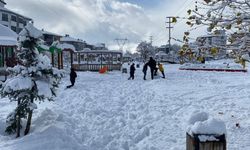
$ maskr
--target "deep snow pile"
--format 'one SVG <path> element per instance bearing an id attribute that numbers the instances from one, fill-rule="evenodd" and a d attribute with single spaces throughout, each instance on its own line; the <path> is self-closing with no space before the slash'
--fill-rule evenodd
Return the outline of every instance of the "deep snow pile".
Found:
<path id="1" fill-rule="evenodd" d="M 155 80 L 149 80 L 149 70 L 147 78 L 148 80 L 144 81 L 141 69 L 136 68 L 135 81 L 127 80 L 129 75 L 118 72 L 111 72 L 101 75 L 97 73 L 89 72 L 78 72 L 78 76 L 75 86 L 70 89 L 64 89 L 69 83 L 69 76 L 63 80 L 56 99 L 52 104 L 46 102 L 38 105 L 38 109 L 34 111 L 34 120 L 31 133 L 27 136 L 17 139 L 12 136 L 8 136 L 4 134 L 5 118 L 11 109 L 16 104 L 9 104 L 9 99 L 0 99 L 0 150 L 93 150 L 157 150 L 168 149 L 181 150 L 185 149 L 186 135 L 186 131 L 187 127 L 191 121 L 189 119 L 193 112 L 202 111 L 206 112 L 212 116 L 225 122 L 227 131 L 227 143 L 228 150 L 237 150 L 250 149 L 250 114 L 249 110 L 250 102 L 250 78 L 249 73 L 205 72 L 179 71 L 179 65 L 166 65 L 165 68 L 166 79 L 159 78 Z M 236 127 L 236 123 L 240 123 L 240 127 Z M 205 114 L 203 119 L 207 120 Z"/>
<path id="2" fill-rule="evenodd" d="M 239 64 L 234 62 L 233 60 L 221 60 L 212 62 L 207 62 L 204 64 L 198 64 L 186 63 L 180 66 L 180 69 L 217 69 L 234 70 L 239 70 L 243 69 L 242 65 Z"/>

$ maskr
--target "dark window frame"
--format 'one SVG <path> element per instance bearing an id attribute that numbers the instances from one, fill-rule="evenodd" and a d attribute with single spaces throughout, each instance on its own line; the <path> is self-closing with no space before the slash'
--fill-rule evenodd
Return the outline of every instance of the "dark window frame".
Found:
<path id="1" fill-rule="evenodd" d="M 14 30 L 12 31 L 17 32 L 17 27 L 13 26 L 11 26 L 11 30 Z"/>
<path id="2" fill-rule="evenodd" d="M 4 13 L 2 13 L 2 21 L 4 21 L 8 22 L 9 20 L 8 14 Z"/>
<path id="3" fill-rule="evenodd" d="M 17 22 L 17 16 L 11 15 L 11 21 Z"/>

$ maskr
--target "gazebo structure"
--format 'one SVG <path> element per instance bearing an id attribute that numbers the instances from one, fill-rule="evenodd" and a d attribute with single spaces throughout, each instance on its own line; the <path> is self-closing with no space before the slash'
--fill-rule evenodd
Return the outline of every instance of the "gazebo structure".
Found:
<path id="1" fill-rule="evenodd" d="M 123 63 L 130 62 L 133 60 L 131 55 L 126 53 L 126 54 L 123 55 Z"/>
<path id="2" fill-rule="evenodd" d="M 6 67 L 13 67 L 16 63 L 15 55 L 15 51 L 17 47 L 17 34 L 7 27 L 0 24 L 0 74 L 1 76 L 6 75 Z"/>
<path id="3" fill-rule="evenodd" d="M 91 50 L 88 48 L 83 49 L 85 50 L 74 52 L 73 57 L 73 62 L 72 67 L 73 67 L 78 71 L 98 71 L 102 68 L 107 66 L 109 71 L 116 70 L 120 70 L 122 65 L 122 52 L 117 51 L 105 50 Z"/>

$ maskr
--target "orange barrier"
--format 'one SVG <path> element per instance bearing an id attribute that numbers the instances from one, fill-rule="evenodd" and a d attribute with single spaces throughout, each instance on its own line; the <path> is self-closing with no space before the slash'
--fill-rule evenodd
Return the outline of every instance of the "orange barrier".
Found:
<path id="1" fill-rule="evenodd" d="M 108 67 L 106 66 L 105 66 L 103 67 L 99 70 L 100 75 L 101 74 L 103 74 L 107 72 L 108 71 Z"/>

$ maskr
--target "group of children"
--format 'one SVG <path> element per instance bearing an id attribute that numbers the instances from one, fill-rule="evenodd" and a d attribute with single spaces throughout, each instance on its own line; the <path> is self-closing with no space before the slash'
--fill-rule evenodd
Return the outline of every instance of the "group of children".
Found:
<path id="1" fill-rule="evenodd" d="M 144 75 L 143 79 L 146 80 L 147 70 L 148 67 L 150 67 L 151 77 L 152 81 L 154 78 L 155 75 L 156 77 L 158 69 L 162 74 L 162 78 L 165 78 L 164 69 L 162 64 L 160 63 L 158 63 L 158 67 L 157 68 L 156 62 L 151 56 L 150 59 L 147 63 L 144 64 L 142 71 Z M 132 80 L 134 79 L 135 69 L 136 71 L 135 66 L 135 65 L 133 62 L 132 65 L 130 67 L 130 78 L 129 76 L 128 80 L 132 79 Z"/>
<path id="2" fill-rule="evenodd" d="M 150 68 L 151 74 L 151 80 L 152 78 L 152 81 L 157 74 L 158 69 L 162 74 L 162 78 L 165 78 L 164 69 L 162 64 L 160 63 L 158 63 L 158 67 L 157 68 L 156 62 L 151 56 L 150 59 L 147 63 L 144 64 L 142 71 L 144 75 L 143 79 L 146 80 L 146 76 L 148 67 Z M 71 85 L 68 85 L 67 88 L 72 88 L 70 87 L 74 86 L 76 77 L 77 77 L 77 75 L 74 69 L 75 68 L 71 68 L 70 77 Z M 130 80 L 130 79 L 134 80 L 135 69 L 135 65 L 133 62 L 132 65 L 130 67 L 130 77 L 127 79 Z"/>

